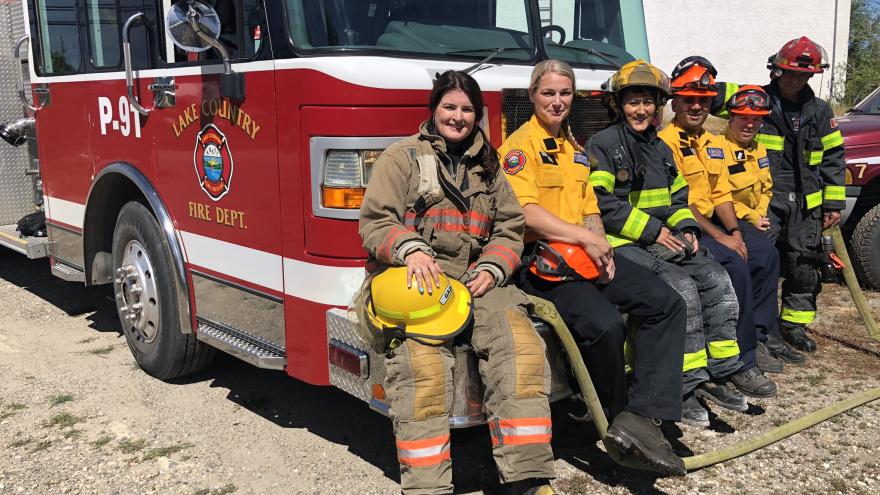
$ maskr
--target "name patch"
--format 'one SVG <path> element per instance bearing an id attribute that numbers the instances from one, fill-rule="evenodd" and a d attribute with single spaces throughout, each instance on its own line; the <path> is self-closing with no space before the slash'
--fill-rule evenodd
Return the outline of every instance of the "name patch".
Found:
<path id="1" fill-rule="evenodd" d="M 707 153 L 710 158 L 719 159 L 724 159 L 724 153 L 723 149 L 719 148 L 716 148 L 711 147 L 707 148 Z"/>
<path id="2" fill-rule="evenodd" d="M 582 165 L 588 167 L 590 166 L 590 162 L 588 157 L 585 155 L 581 153 L 575 153 L 574 156 L 574 162 Z"/>
<path id="3" fill-rule="evenodd" d="M 763 157 L 758 159 L 758 162 L 759 168 L 765 168 L 769 167 L 770 163 L 770 161 L 769 157 Z"/>

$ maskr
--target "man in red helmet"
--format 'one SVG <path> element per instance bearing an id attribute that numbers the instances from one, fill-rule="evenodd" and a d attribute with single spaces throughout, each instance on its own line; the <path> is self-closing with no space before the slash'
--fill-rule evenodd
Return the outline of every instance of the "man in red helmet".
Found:
<path id="1" fill-rule="evenodd" d="M 816 343 L 805 333 L 805 327 L 813 321 L 816 309 L 816 297 L 821 289 L 817 263 L 821 254 L 821 231 L 838 223 L 845 199 L 845 172 L 843 139 L 829 105 L 817 97 L 807 83 L 814 74 L 823 72 L 827 65 L 827 55 L 823 48 L 805 36 L 788 42 L 769 60 L 768 67 L 771 71 L 771 82 L 762 87 L 770 95 L 771 111 L 764 119 L 756 141 L 767 147 L 773 184 L 773 195 L 768 211 L 770 221 L 769 238 L 777 243 L 782 259 L 782 291 L 781 332 L 783 339 L 798 349 L 809 352 L 815 351 Z M 724 83 L 712 104 L 718 116 L 726 116 L 725 102 L 739 89 L 736 84 Z M 790 362 L 793 354 L 783 343 L 769 341 L 768 346 L 772 354 Z"/>

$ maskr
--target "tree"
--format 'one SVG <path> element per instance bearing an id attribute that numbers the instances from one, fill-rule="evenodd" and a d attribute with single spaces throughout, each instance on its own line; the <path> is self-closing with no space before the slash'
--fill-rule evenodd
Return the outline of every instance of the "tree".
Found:
<path id="1" fill-rule="evenodd" d="M 852 0 L 850 23 L 850 33 L 848 47 L 848 58 L 845 68 L 846 78 L 845 83 L 836 85 L 838 99 L 847 106 L 851 106 L 866 96 L 880 84 L 880 3 L 876 0 Z"/>

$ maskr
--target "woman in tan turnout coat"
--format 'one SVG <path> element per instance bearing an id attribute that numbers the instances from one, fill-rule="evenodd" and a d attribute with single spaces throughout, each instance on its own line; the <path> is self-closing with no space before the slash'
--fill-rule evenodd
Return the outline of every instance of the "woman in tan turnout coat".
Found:
<path id="1" fill-rule="evenodd" d="M 524 223 L 523 212 L 499 168 L 496 153 L 476 124 L 482 118 L 483 102 L 478 83 L 466 73 L 449 71 L 437 77 L 430 99 L 431 118 L 421 125 L 419 133 L 390 146 L 375 162 L 362 206 L 359 226 L 365 249 L 379 266 L 406 265 L 409 291 L 437 291 L 440 273 L 464 283 L 473 296 L 474 316 L 473 330 L 456 338 L 468 338 L 480 359 L 479 370 L 486 389 L 484 400 L 493 442 L 493 452 L 502 482 L 511 484 L 515 493 L 554 493 L 546 480 L 554 476 L 548 396 L 550 377 L 542 340 L 533 329 L 525 311 L 529 301 L 521 291 L 505 284 L 520 264 Z M 389 399 L 404 492 L 413 493 L 452 493 L 448 422 L 452 399 L 452 341 L 434 346 L 409 338 L 386 345 L 386 392 Z"/>

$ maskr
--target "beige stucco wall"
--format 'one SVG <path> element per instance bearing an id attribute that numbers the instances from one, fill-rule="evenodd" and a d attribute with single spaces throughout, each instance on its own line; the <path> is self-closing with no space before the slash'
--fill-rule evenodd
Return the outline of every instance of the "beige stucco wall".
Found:
<path id="1" fill-rule="evenodd" d="M 788 40 L 806 35 L 824 47 L 835 68 L 813 77 L 810 84 L 820 97 L 829 98 L 832 78 L 845 78 L 845 71 L 839 67 L 846 62 L 850 15 L 850 0 L 844 0 L 643 0 L 651 61 L 669 73 L 677 62 L 688 55 L 703 55 L 713 62 L 719 72 L 719 79 L 747 83 L 766 83 L 769 74 L 765 67 L 767 57 L 778 50 Z"/>

